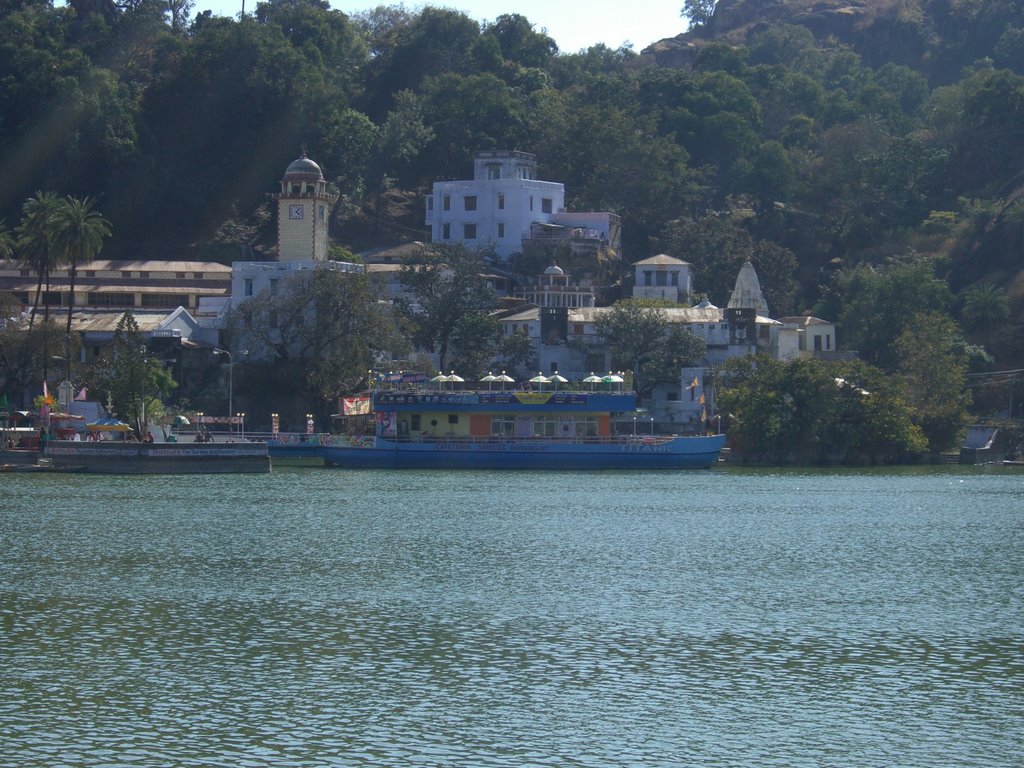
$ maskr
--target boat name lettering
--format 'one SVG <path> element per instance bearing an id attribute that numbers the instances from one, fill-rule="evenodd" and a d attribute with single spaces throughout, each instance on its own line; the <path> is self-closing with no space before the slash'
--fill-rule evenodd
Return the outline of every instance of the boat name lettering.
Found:
<path id="1" fill-rule="evenodd" d="M 670 452 L 670 448 L 668 444 L 625 444 L 621 447 L 623 452 L 636 453 L 665 453 Z"/>

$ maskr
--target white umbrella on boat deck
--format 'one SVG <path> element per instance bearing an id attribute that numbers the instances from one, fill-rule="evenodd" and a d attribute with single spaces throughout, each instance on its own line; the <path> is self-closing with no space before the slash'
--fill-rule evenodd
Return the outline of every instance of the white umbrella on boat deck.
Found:
<path id="1" fill-rule="evenodd" d="M 549 377 L 549 381 L 555 384 L 555 390 L 557 391 L 559 383 L 568 383 L 568 379 L 562 376 L 556 371 Z"/>
<path id="2" fill-rule="evenodd" d="M 533 384 L 537 384 L 540 386 L 540 390 L 543 391 L 543 384 L 551 383 L 551 379 L 550 379 L 539 372 L 538 375 L 528 380 Z"/>
<path id="3" fill-rule="evenodd" d="M 465 381 L 464 377 L 459 376 L 452 371 L 446 379 L 450 383 L 461 383 Z M 450 389 L 454 389 L 453 385 Z"/>
<path id="4" fill-rule="evenodd" d="M 495 376 L 494 374 L 489 372 L 488 374 L 480 379 L 481 382 L 487 382 L 489 391 L 492 389 L 493 382 L 499 380 L 499 377 Z"/>
<path id="5" fill-rule="evenodd" d="M 430 381 L 437 384 L 439 389 L 441 388 L 441 384 L 448 381 L 448 377 L 443 373 L 439 372 L 436 376 L 432 377 Z"/>
<path id="6" fill-rule="evenodd" d="M 506 383 L 514 383 L 515 381 L 514 377 L 509 376 L 503 371 L 501 375 L 495 377 L 495 381 L 501 382 L 502 386 L 502 391 L 504 391 Z"/>
<path id="7" fill-rule="evenodd" d="M 609 374 L 601 378 L 603 383 L 615 384 L 619 385 L 620 390 L 621 389 L 621 385 L 624 381 L 623 377 L 613 373 L 609 373 Z"/>
<path id="8" fill-rule="evenodd" d="M 594 389 L 594 384 L 598 383 L 602 383 L 604 381 L 603 377 L 591 373 L 591 375 L 583 379 L 583 383 L 587 383 L 591 385 L 590 388 L 592 392 Z"/>

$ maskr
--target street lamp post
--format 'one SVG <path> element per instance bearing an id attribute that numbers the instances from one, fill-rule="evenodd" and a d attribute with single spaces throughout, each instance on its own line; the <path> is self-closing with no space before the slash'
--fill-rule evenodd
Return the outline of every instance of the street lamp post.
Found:
<path id="1" fill-rule="evenodd" d="M 233 408 L 233 356 L 231 352 L 225 349 L 218 348 L 214 348 L 213 355 L 226 355 L 229 363 L 229 376 L 228 399 L 228 419 L 229 433 L 232 432 L 232 421 L 234 413 Z M 248 354 L 248 350 L 241 350 L 240 354 L 244 355 Z"/>
<path id="2" fill-rule="evenodd" d="M 227 350 L 218 348 L 214 348 L 213 355 L 226 355 L 228 359 L 229 367 L 228 407 L 228 418 L 229 432 L 231 428 L 231 415 L 233 412 L 233 357 L 231 352 Z"/>
<path id="3" fill-rule="evenodd" d="M 139 440 L 143 440 L 148 429 L 146 422 L 146 381 L 148 361 L 148 347 L 144 344 L 140 346 L 140 353 L 142 357 L 143 366 L 142 371 L 142 379 L 140 383 L 141 391 L 141 412 Z"/>

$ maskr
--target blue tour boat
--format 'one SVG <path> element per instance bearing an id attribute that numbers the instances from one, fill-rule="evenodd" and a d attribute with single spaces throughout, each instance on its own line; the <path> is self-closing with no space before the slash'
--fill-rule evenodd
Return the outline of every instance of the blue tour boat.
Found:
<path id="1" fill-rule="evenodd" d="M 725 435 L 657 435 L 615 434 L 613 426 L 615 415 L 636 412 L 635 393 L 562 391 L 540 392 L 516 391 L 494 391 L 456 392 L 394 389 L 375 391 L 372 395 L 373 434 L 338 435 L 316 448 L 326 465 L 353 468 L 520 469 L 587 470 L 707 468 L 717 462 L 725 441 Z"/>

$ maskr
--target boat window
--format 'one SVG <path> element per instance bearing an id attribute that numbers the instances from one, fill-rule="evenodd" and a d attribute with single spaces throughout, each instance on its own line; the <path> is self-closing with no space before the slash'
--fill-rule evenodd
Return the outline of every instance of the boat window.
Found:
<path id="1" fill-rule="evenodd" d="M 459 414 L 448 414 L 448 425 L 454 425 L 459 423 Z"/>

